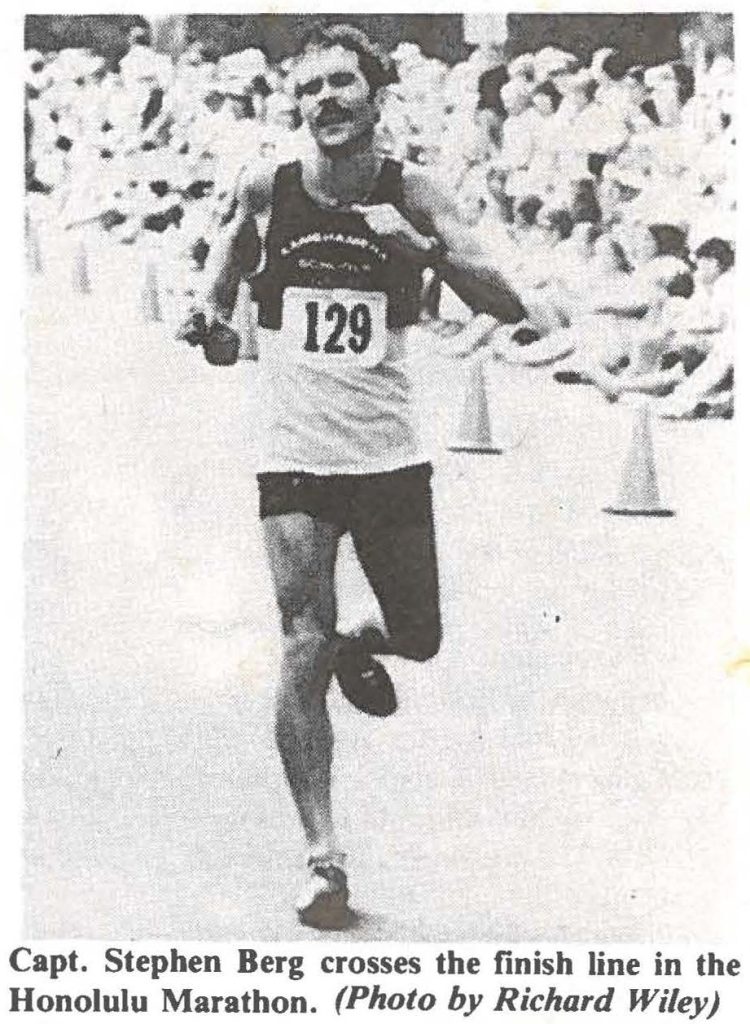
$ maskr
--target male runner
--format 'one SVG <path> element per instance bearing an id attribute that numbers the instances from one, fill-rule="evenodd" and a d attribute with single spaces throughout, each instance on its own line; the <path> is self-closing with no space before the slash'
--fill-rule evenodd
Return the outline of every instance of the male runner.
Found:
<path id="1" fill-rule="evenodd" d="M 241 275 L 256 271 L 251 281 L 259 312 L 263 471 L 259 475 L 260 513 L 281 618 L 282 660 L 276 712 L 277 744 L 308 843 L 310 881 L 296 908 L 301 922 L 319 928 L 340 928 L 347 920 L 348 885 L 331 811 L 332 730 L 325 697 L 334 673 L 345 696 L 364 712 L 383 716 L 396 710 L 395 690 L 377 655 L 393 655 L 424 662 L 437 652 L 441 637 L 437 566 L 430 491 L 431 468 L 419 448 L 411 421 L 405 359 L 407 328 L 418 321 L 422 271 L 430 265 L 472 307 L 513 323 L 526 315 L 519 299 L 473 241 L 453 202 L 422 172 L 381 157 L 374 145 L 380 89 L 394 79 L 388 63 L 359 30 L 340 25 L 316 29 L 304 44 L 293 71 L 300 112 L 316 145 L 312 156 L 271 170 L 253 168 L 243 174 L 206 270 L 210 279 L 200 337 L 213 360 L 224 342 Z M 382 623 L 368 623 L 346 636 L 337 634 L 334 573 L 339 537 L 350 532 L 356 553 L 382 610 Z M 262 244 L 257 223 L 269 218 Z"/>

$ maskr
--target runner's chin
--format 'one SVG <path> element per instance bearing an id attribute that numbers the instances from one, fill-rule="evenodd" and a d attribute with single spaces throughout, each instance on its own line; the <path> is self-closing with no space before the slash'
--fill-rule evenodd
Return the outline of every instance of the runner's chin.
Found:
<path id="1" fill-rule="evenodd" d="M 316 126 L 314 133 L 315 141 L 323 148 L 335 148 L 343 146 L 354 140 L 362 132 L 352 120 L 343 120 Z"/>

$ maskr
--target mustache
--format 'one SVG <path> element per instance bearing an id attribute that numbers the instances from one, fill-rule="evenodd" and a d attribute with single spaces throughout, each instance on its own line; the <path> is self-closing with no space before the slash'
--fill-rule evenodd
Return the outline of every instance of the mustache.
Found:
<path id="1" fill-rule="evenodd" d="M 351 121 L 352 117 L 351 113 L 334 100 L 323 102 L 315 120 L 316 125 L 324 125 L 330 121 Z"/>

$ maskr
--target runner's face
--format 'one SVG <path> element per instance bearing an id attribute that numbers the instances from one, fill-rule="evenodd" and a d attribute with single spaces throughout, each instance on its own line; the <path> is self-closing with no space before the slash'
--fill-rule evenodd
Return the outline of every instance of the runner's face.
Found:
<path id="1" fill-rule="evenodd" d="M 323 149 L 339 148 L 356 140 L 373 128 L 377 119 L 377 110 L 367 81 L 360 68 L 357 54 L 340 46 L 308 54 L 302 57 L 297 67 L 295 82 L 301 115 L 318 145 Z"/>

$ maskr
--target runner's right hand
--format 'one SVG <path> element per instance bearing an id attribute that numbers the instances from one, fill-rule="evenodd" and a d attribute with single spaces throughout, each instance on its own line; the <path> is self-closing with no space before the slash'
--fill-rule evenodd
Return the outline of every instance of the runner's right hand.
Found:
<path id="1" fill-rule="evenodd" d="M 203 309 L 197 309 L 192 311 L 177 331 L 177 339 L 186 341 L 192 346 L 202 345 L 206 361 L 213 365 L 232 365 L 237 362 L 240 344 L 240 337 L 234 329 L 217 315 L 207 312 Z"/>
<path id="2" fill-rule="evenodd" d="M 178 341 L 186 341 L 192 346 L 202 344 L 208 333 L 208 325 L 205 312 L 202 310 L 191 310 L 190 314 L 181 324 L 176 333 L 176 337 Z"/>

